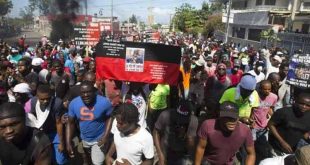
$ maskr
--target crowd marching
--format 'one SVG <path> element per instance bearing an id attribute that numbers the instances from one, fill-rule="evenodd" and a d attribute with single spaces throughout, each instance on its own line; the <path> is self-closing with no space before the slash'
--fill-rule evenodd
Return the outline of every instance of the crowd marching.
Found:
<path id="1" fill-rule="evenodd" d="M 128 82 L 96 78 L 96 50 L 90 47 L 75 45 L 74 41 L 60 41 L 56 44 L 51 43 L 45 35 L 35 47 L 27 46 L 27 40 L 24 36 L 14 45 L 9 45 L 2 40 L 0 42 L 0 158 L 2 165 L 34 164 L 39 165 L 57 164 L 132 165 L 186 165 L 190 164 L 201 165 L 230 165 L 234 164 L 249 165 L 310 165 L 310 89 L 300 89 L 286 83 L 289 68 L 290 56 L 285 49 L 276 47 L 256 49 L 250 46 L 243 47 L 235 43 L 223 43 L 212 38 L 202 39 L 178 36 L 163 36 L 159 43 L 182 47 L 182 54 L 180 68 L 178 85 L 174 86 L 167 84 L 149 84 L 138 82 Z M 134 38 L 135 42 L 143 42 L 143 39 Z"/>

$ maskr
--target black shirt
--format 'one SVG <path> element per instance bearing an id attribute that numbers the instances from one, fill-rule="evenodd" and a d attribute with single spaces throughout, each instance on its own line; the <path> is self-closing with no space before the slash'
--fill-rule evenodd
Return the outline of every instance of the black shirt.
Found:
<path id="1" fill-rule="evenodd" d="M 0 159 L 3 165 L 30 165 L 35 163 L 35 161 L 34 157 L 35 157 L 39 155 L 34 155 L 34 151 L 39 154 L 48 147 L 49 147 L 51 143 L 50 142 L 47 136 L 41 132 L 35 129 L 28 127 L 28 130 L 26 135 L 22 142 L 19 144 L 14 144 L 6 141 L 2 139 L 0 139 L 0 147 L 1 145 L 0 154 Z M 39 139 L 36 143 L 32 142 L 34 137 L 38 138 Z M 31 155 L 35 156 L 33 157 Z"/>
<path id="2" fill-rule="evenodd" d="M 285 107 L 287 108 L 283 108 L 276 111 L 271 118 L 271 120 L 274 124 L 282 138 L 289 144 L 294 151 L 296 150 L 296 146 L 300 139 L 302 139 L 305 133 L 310 131 L 310 112 L 306 112 L 302 114 L 301 112 L 297 110 L 293 110 L 293 108 L 291 107 Z M 285 151 L 281 146 L 277 139 L 270 133 L 269 141 L 272 146 L 276 149 L 283 152 Z"/>

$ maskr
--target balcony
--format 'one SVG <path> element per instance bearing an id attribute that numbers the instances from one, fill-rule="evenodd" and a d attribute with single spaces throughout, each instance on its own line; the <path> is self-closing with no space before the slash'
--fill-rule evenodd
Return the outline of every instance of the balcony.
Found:
<path id="1" fill-rule="evenodd" d="M 263 11 L 269 11 L 271 10 L 276 11 L 288 11 L 288 6 L 283 6 L 267 5 L 261 5 L 253 7 L 248 7 L 247 10 Z"/>

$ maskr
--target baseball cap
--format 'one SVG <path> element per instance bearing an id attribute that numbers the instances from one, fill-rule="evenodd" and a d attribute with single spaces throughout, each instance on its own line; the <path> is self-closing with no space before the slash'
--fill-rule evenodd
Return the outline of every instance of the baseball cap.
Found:
<path id="1" fill-rule="evenodd" d="M 207 56 L 206 59 L 206 61 L 212 61 L 213 60 L 212 56 Z"/>
<path id="2" fill-rule="evenodd" d="M 255 77 L 251 75 L 247 74 L 243 76 L 240 81 L 239 85 L 243 88 L 247 90 L 255 90 L 256 86 L 256 82 L 257 84 Z"/>
<path id="3" fill-rule="evenodd" d="M 282 63 L 282 58 L 278 55 L 276 55 L 272 58 L 275 60 L 279 62 L 280 63 Z"/>
<path id="4" fill-rule="evenodd" d="M 189 118 L 191 115 L 193 109 L 193 105 L 192 105 L 191 101 L 187 100 L 184 100 L 180 102 L 180 106 L 176 109 L 175 114 L 173 114 L 173 117 L 177 123 L 182 125 L 183 124 L 187 124 L 189 122 Z"/>
<path id="5" fill-rule="evenodd" d="M 235 59 L 234 62 L 234 66 L 239 66 L 240 67 L 241 66 L 240 61 L 241 60 Z"/>
<path id="6" fill-rule="evenodd" d="M 204 60 L 200 58 L 201 59 L 199 59 L 196 61 L 195 62 L 196 65 L 199 66 L 204 66 L 205 65 L 205 61 Z"/>
<path id="7" fill-rule="evenodd" d="M 229 101 L 227 101 L 223 102 L 220 106 L 220 117 L 227 117 L 237 119 L 239 118 L 239 110 L 238 106 L 234 103 Z"/>
<path id="8" fill-rule="evenodd" d="M 41 66 L 41 65 L 44 61 L 40 58 L 34 58 L 33 60 L 32 58 L 32 62 L 31 65 L 36 66 Z"/>
<path id="9" fill-rule="evenodd" d="M 17 48 L 13 47 L 11 49 L 12 54 L 13 53 L 18 53 L 19 52 Z"/>
<path id="10" fill-rule="evenodd" d="M 13 92 L 20 93 L 30 93 L 31 91 L 31 90 L 28 84 L 26 83 L 19 83 L 21 84 L 17 84 L 13 89 Z"/>

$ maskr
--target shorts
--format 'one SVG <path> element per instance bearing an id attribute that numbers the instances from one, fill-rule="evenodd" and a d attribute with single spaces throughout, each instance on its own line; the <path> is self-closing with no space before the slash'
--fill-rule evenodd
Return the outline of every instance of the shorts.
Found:
<path id="1" fill-rule="evenodd" d="M 102 165 L 104 162 L 105 157 L 104 153 L 101 149 L 97 144 L 99 143 L 97 142 L 88 142 L 83 140 L 82 143 L 83 143 L 83 147 L 89 150 L 90 151 L 89 155 L 90 154 L 92 162 L 95 165 Z"/>

